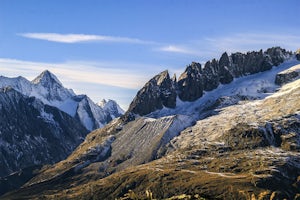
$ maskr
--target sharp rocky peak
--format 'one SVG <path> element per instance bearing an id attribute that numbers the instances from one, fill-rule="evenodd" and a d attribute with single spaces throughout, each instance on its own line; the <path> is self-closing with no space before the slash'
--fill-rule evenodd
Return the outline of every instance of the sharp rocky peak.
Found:
<path id="1" fill-rule="evenodd" d="M 169 80 L 170 78 L 168 71 L 169 70 L 166 70 L 162 72 L 155 76 L 152 80 L 155 80 L 157 85 L 160 85 L 164 83 L 166 81 L 164 80 Z"/>
<path id="2" fill-rule="evenodd" d="M 170 77 L 168 71 L 166 70 L 153 77 L 150 81 L 146 83 L 144 87 L 139 91 L 134 99 L 130 105 L 128 110 L 123 117 L 123 120 L 130 121 L 134 119 L 135 114 L 141 115 L 145 115 L 155 110 L 161 109 L 165 106 L 166 107 L 174 108 L 176 105 L 176 96 L 177 98 L 175 83 Z"/>
<path id="3" fill-rule="evenodd" d="M 47 101 L 63 101 L 75 95 L 73 91 L 66 88 L 65 88 L 55 75 L 48 70 L 45 70 L 31 82 L 36 89 L 38 94 Z"/>
<path id="4" fill-rule="evenodd" d="M 55 75 L 48 70 L 46 70 L 44 71 L 31 82 L 35 84 L 40 84 L 44 86 L 48 85 L 50 83 L 56 83 L 61 86 L 62 86 L 62 84 Z"/>

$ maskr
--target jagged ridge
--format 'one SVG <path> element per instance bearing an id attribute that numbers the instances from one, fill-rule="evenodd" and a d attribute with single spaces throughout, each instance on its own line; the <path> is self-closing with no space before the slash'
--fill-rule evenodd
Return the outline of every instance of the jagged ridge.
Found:
<path id="1" fill-rule="evenodd" d="M 123 118 L 125 121 L 129 121 L 133 119 L 135 114 L 140 115 L 144 115 L 160 109 L 164 106 L 170 108 L 174 108 L 176 105 L 176 99 L 178 96 L 181 101 L 194 101 L 198 99 L 203 95 L 205 91 L 210 91 L 216 89 L 221 84 L 228 84 L 235 78 L 269 70 L 274 66 L 277 66 L 287 59 L 291 57 L 292 53 L 285 50 L 279 47 L 268 48 L 265 52 L 261 50 L 257 52 L 253 51 L 245 54 L 239 53 L 234 53 L 229 56 L 226 52 L 222 54 L 220 60 L 213 59 L 210 61 L 206 62 L 203 68 L 200 63 L 193 62 L 192 64 L 187 66 L 186 70 L 179 76 L 178 81 L 170 79 L 168 72 L 167 70 L 157 75 L 148 82 L 137 94 L 130 105 L 127 112 Z"/>

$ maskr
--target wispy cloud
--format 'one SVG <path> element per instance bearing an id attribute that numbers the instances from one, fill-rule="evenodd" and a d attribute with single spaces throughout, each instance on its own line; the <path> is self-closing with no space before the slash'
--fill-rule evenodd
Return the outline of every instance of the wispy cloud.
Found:
<path id="1" fill-rule="evenodd" d="M 20 33 L 16 35 L 18 35 L 27 38 L 43 40 L 54 42 L 65 43 L 72 43 L 93 42 L 106 42 L 121 43 L 142 44 L 155 44 L 155 42 L 143 40 L 135 38 L 123 37 L 110 36 L 100 35 L 78 34 L 69 34 L 49 33 Z"/>
<path id="2" fill-rule="evenodd" d="M 199 52 L 196 51 L 192 49 L 178 45 L 165 45 L 167 46 L 163 46 L 157 49 L 159 51 L 168 52 L 177 53 L 186 54 L 195 55 L 199 55 Z"/>

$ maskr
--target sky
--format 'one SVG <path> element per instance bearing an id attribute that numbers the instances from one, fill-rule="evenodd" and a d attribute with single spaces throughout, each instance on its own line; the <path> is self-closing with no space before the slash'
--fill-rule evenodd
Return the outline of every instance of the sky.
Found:
<path id="1" fill-rule="evenodd" d="M 223 52 L 244 52 L 278 46 L 294 51 L 300 48 L 300 23 L 299 16 L 300 0 L 294 0 L 158 0 L 42 0 L 0 0 L 0 75 L 11 77 L 22 76 L 31 80 L 47 69 L 56 75 L 66 88 L 71 88 L 78 94 L 87 94 L 93 101 L 97 102 L 104 98 L 116 100 L 126 110 L 139 89 L 151 78 L 160 72 L 167 69 L 172 77 L 174 73 L 178 76 L 184 71 L 185 67 L 193 61 L 203 63 L 214 58 L 219 58 Z"/>

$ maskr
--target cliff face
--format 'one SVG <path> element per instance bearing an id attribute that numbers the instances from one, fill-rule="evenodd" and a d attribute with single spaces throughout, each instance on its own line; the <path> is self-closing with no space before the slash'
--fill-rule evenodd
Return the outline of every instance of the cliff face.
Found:
<path id="1" fill-rule="evenodd" d="M 170 78 L 168 71 L 164 71 L 154 77 L 149 81 L 145 85 L 137 94 L 130 105 L 128 111 L 123 118 L 126 118 L 127 121 L 131 121 L 133 116 L 132 117 L 132 113 L 140 115 L 145 115 L 155 110 L 160 109 L 164 107 L 174 108 L 176 105 L 176 99 L 177 95 L 175 86 L 175 82 Z"/>
<path id="2" fill-rule="evenodd" d="M 245 54 L 241 53 L 234 53 L 229 56 L 226 52 L 222 54 L 219 60 L 213 59 L 205 63 L 203 68 L 200 63 L 194 62 L 186 67 L 186 70 L 179 76 L 178 80 L 170 78 L 167 70 L 157 75 L 148 82 L 145 85 L 137 94 L 133 100 L 128 110 L 123 118 L 129 121 L 134 119 L 134 115 L 138 115 L 142 116 L 164 107 L 171 108 L 176 107 L 176 97 L 183 101 L 194 101 L 202 97 L 205 91 L 210 91 L 216 89 L 221 84 L 227 84 L 232 82 L 234 78 L 237 78 L 269 70 L 274 66 L 278 66 L 293 54 L 279 47 L 272 47 L 263 52 L 262 50 L 249 52 Z"/>

